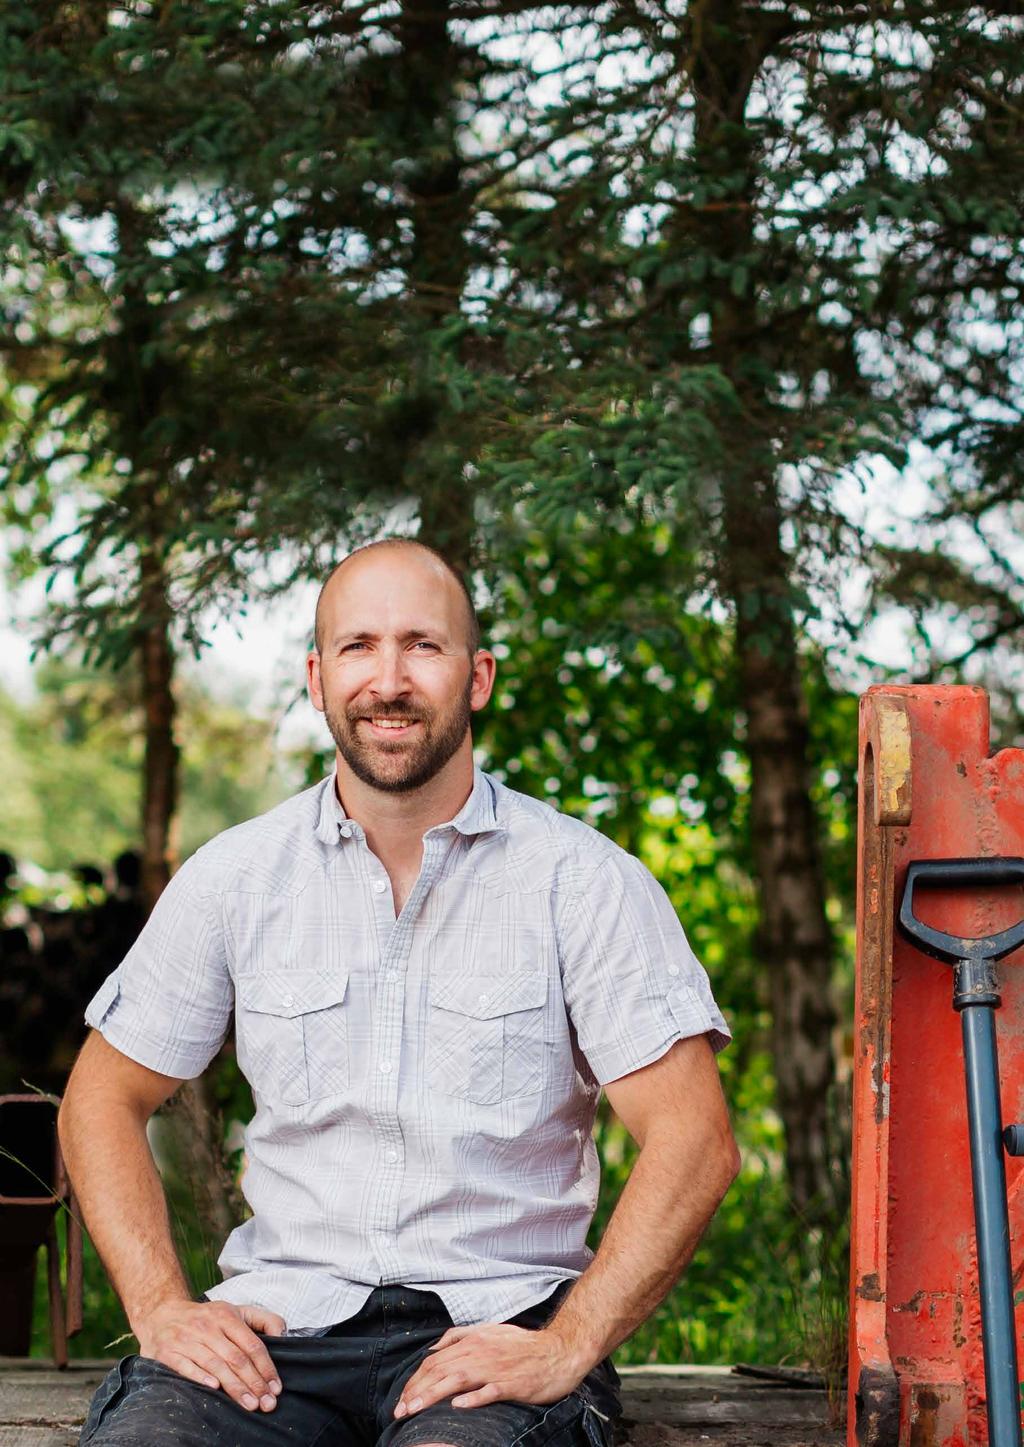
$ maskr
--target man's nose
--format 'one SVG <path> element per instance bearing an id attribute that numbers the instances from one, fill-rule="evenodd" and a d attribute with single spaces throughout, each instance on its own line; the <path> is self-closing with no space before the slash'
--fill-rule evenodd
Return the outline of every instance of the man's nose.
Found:
<path id="1" fill-rule="evenodd" d="M 370 687 L 373 694 L 384 699 L 396 698 L 409 690 L 409 678 L 404 650 L 396 644 L 384 644 L 378 650 L 374 675 Z"/>

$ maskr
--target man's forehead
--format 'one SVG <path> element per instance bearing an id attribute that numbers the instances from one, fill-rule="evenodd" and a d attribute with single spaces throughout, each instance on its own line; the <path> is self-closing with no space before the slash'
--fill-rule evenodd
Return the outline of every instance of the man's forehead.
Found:
<path id="1" fill-rule="evenodd" d="M 319 644 L 328 634 L 333 639 L 343 631 L 393 631 L 418 627 L 454 637 L 462 632 L 468 620 L 472 634 L 472 608 L 465 596 L 463 585 L 441 557 L 417 543 L 396 541 L 359 549 L 335 567 L 322 588 L 316 608 L 316 636 Z"/>
<path id="2" fill-rule="evenodd" d="M 427 551 L 413 545 L 405 546 L 395 545 L 371 548 L 353 555 L 339 563 L 328 578 L 324 591 L 325 598 L 351 594 L 378 593 L 390 598 L 400 598 L 405 594 L 431 593 L 441 596 L 458 589 L 454 579 L 442 562 Z"/>
<path id="3" fill-rule="evenodd" d="M 362 568 L 357 572 L 354 566 L 333 576 L 324 592 L 323 605 L 334 618 L 367 614 L 372 621 L 378 621 L 382 613 L 387 616 L 412 612 L 425 617 L 447 619 L 461 600 L 453 581 L 443 569 L 399 568 L 389 570 Z"/>

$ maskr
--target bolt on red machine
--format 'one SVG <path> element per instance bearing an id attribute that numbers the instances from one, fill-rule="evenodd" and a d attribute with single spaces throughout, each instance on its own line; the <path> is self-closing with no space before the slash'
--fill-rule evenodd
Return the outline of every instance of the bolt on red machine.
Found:
<path id="1" fill-rule="evenodd" d="M 1020 1388 L 1010 1359 L 1024 1323 L 1024 1164 L 1003 1149 L 994 1120 L 1024 1121 L 1024 949 L 1008 954 L 971 993 L 941 960 L 966 959 L 978 941 L 991 942 L 1024 919 L 1024 889 L 1014 881 L 1020 871 L 976 867 L 996 858 L 1019 862 L 1024 853 L 1024 751 L 1012 749 L 990 756 L 987 696 L 970 687 L 883 687 L 870 690 L 861 702 L 858 952 L 855 1042 L 849 1429 L 850 1447 L 973 1447 L 1019 1437 Z M 978 1183 L 979 1157 L 987 1153 L 990 1181 L 1005 1170 L 1009 1251 L 995 1252 L 985 1252 L 985 1320 L 989 1346 L 987 1384 L 972 1170 Z M 998 1054 L 998 1090 L 991 1076 L 992 1118 L 979 1131 L 977 1079 L 972 1081 L 975 1149 L 972 1157 L 966 1076 L 983 1014 L 978 1005 L 990 1008 Z M 993 1284 L 1009 1268 L 1000 1335 L 993 1332 Z M 905 889 L 910 864 L 919 863 L 918 878 L 933 885 L 906 908 Z M 971 860 L 975 867 L 957 871 L 927 862 Z M 928 937 L 949 947 L 930 956 L 921 946 Z M 895 927 L 901 911 L 912 927 L 913 940 Z M 1008 1349 L 997 1364 L 992 1346 L 998 1338 Z"/>

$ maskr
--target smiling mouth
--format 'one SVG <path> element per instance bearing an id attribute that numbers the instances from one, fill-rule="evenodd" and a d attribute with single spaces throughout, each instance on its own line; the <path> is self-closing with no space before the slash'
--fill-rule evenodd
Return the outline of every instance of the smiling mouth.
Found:
<path id="1" fill-rule="evenodd" d="M 362 720 L 370 725 L 372 731 L 382 736 L 399 737 L 409 732 L 420 721 L 416 719 L 400 718 L 371 718 L 367 717 Z"/>

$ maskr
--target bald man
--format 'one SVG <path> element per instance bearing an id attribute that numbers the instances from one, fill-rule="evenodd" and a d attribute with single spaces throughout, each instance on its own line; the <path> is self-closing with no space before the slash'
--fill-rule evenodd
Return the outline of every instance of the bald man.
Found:
<path id="1" fill-rule="evenodd" d="M 611 1352 L 647 1319 L 678 1279 L 738 1166 L 714 1056 L 730 1034 L 666 895 L 643 865 L 592 829 L 508 788 L 473 765 L 471 718 L 489 700 L 496 672 L 463 580 L 430 548 L 392 538 L 354 552 L 331 573 L 320 594 L 306 680 L 336 745 L 335 769 L 318 785 L 207 843 L 174 876 L 132 949 L 87 1007 L 91 1030 L 69 1082 L 59 1117 L 60 1140 L 87 1223 L 140 1347 L 117 1363 L 94 1395 L 81 1443 L 283 1447 L 609 1447 L 621 1406 Z M 246 1131 L 244 1192 L 253 1214 L 229 1236 L 219 1259 L 223 1280 L 194 1300 L 174 1252 L 161 1185 L 147 1144 L 146 1121 L 185 1079 L 200 1075 L 221 1045 L 234 1016 L 238 1061 L 252 1087 L 256 1112 Z M 600 1181 L 592 1129 L 601 1087 L 641 1150 L 596 1254 L 585 1244 Z"/>

